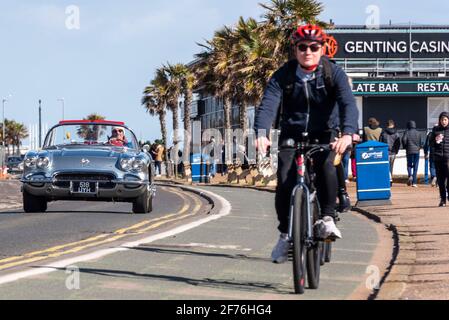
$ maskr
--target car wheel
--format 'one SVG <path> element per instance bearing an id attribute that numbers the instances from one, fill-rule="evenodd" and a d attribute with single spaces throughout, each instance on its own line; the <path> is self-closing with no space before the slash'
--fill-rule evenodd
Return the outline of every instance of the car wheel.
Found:
<path id="1" fill-rule="evenodd" d="M 26 213 L 30 213 L 45 212 L 47 209 L 47 200 L 43 197 L 35 196 L 31 194 L 24 190 L 23 193 L 23 208 Z"/>
<path id="2" fill-rule="evenodd" d="M 146 191 L 140 196 L 136 198 L 133 202 L 133 213 L 140 214 L 144 214 L 148 213 L 152 211 L 152 202 L 153 198 L 149 191 Z"/>

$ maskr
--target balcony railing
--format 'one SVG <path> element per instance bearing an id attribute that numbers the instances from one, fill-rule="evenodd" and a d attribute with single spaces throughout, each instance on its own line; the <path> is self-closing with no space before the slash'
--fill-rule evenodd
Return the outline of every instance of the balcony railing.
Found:
<path id="1" fill-rule="evenodd" d="M 393 73 L 408 74 L 415 76 L 419 73 L 436 74 L 443 76 L 447 76 L 449 69 L 449 61 L 448 57 L 443 59 L 411 59 L 413 60 L 405 59 L 334 59 L 347 73 L 366 73 L 375 74 L 376 76 L 380 76 Z"/>

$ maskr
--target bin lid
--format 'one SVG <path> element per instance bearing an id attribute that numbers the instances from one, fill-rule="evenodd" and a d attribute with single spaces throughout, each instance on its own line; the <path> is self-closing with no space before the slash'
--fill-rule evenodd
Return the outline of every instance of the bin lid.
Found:
<path id="1" fill-rule="evenodd" d="M 388 149 L 388 144 L 376 141 L 370 141 L 360 144 L 357 145 L 356 148 L 378 148 L 387 147 Z"/>

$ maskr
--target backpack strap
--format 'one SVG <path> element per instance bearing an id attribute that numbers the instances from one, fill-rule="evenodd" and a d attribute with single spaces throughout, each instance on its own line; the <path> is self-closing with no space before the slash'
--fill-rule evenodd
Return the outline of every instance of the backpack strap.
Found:
<path id="1" fill-rule="evenodd" d="M 333 77 L 332 64 L 335 64 L 335 61 L 331 60 L 326 56 L 323 56 L 321 62 L 322 60 L 323 70 L 323 75 L 325 83 L 326 89 L 329 95 L 335 96 L 336 93 L 334 80 Z"/>
<path id="2" fill-rule="evenodd" d="M 286 78 L 282 79 L 280 84 L 282 89 L 282 93 L 281 98 L 279 109 L 276 119 L 275 125 L 275 129 L 280 129 L 280 124 L 282 116 L 284 109 L 284 101 L 285 97 L 290 97 L 293 93 L 296 80 L 296 73 L 298 65 L 298 61 L 295 59 L 288 61 L 284 66 L 287 70 L 287 74 Z"/>

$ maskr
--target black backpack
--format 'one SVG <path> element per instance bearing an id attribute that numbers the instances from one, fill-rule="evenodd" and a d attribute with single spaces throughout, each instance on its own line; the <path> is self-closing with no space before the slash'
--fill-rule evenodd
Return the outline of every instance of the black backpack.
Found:
<path id="1" fill-rule="evenodd" d="M 280 123 L 284 107 L 283 105 L 284 97 L 287 97 L 293 94 L 295 82 L 296 82 L 296 72 L 298 67 L 298 63 L 297 59 L 292 59 L 285 64 L 287 67 L 287 76 L 284 81 L 280 83 L 281 87 L 283 91 L 281 99 L 279 111 L 277 116 L 275 129 L 280 129 Z M 335 88 L 335 84 L 333 80 L 332 63 L 335 64 L 335 61 L 331 60 L 326 56 L 321 57 L 321 62 L 323 66 L 323 73 L 326 91 L 327 91 L 328 95 L 335 96 L 336 92 Z"/>

